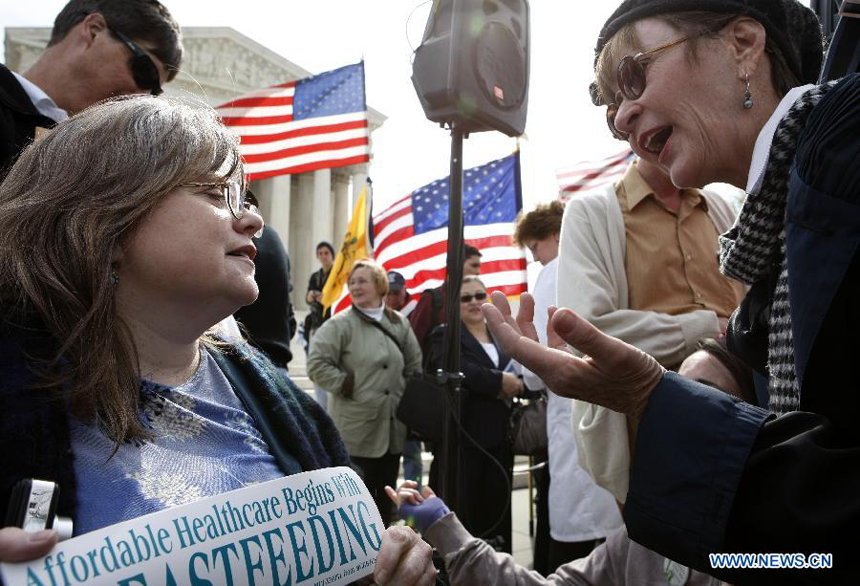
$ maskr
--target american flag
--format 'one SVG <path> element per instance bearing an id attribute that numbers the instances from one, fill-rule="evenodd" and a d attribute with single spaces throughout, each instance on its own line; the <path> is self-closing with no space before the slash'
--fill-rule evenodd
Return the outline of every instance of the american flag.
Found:
<path id="1" fill-rule="evenodd" d="M 621 152 L 598 161 L 589 161 L 581 162 L 573 166 L 557 170 L 557 178 L 559 185 L 559 199 L 564 201 L 577 194 L 601 188 L 620 179 L 629 164 L 636 156 L 630 148 Z"/>
<path id="2" fill-rule="evenodd" d="M 261 179 L 277 175 L 301 173 L 313 170 L 369 162 L 370 149 L 365 97 L 364 66 L 361 62 L 314 76 L 249 93 L 215 108 L 225 124 L 241 138 L 241 151 L 245 161 L 245 168 L 251 179 Z"/>
<path id="3" fill-rule="evenodd" d="M 526 261 L 523 251 L 512 244 L 513 223 L 522 206 L 522 195 L 519 164 L 519 153 L 465 171 L 463 181 L 464 240 L 481 251 L 481 279 L 490 291 L 500 290 L 507 295 L 517 295 L 527 289 Z M 421 187 L 373 217 L 374 250 L 376 259 L 388 270 L 396 270 L 404 275 L 410 294 L 443 285 L 446 270 L 449 181 L 447 177 Z"/>

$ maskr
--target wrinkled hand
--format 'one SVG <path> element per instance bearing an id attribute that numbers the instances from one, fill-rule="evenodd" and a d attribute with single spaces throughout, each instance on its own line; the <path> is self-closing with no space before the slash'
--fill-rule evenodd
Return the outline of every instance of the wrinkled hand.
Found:
<path id="1" fill-rule="evenodd" d="M 38 558 L 48 553 L 59 540 L 55 530 L 46 530 L 38 532 L 26 532 L 22 529 L 15 527 L 6 527 L 0 530 L 0 561 L 7 562 L 22 562 Z"/>
<path id="2" fill-rule="evenodd" d="M 522 394 L 524 387 L 522 380 L 511 372 L 504 372 L 502 375 L 502 386 L 500 396 L 504 398 L 510 398 Z"/>
<path id="3" fill-rule="evenodd" d="M 496 291 L 492 296 L 493 305 L 485 304 L 482 309 L 490 329 L 507 354 L 531 370 L 556 394 L 600 405 L 627 415 L 638 421 L 641 417 L 651 393 L 666 371 L 652 357 L 638 349 L 603 333 L 570 310 L 551 308 L 547 327 L 548 347 L 539 345 L 533 323 L 534 299 L 528 294 L 521 295 L 519 316 L 514 320 L 505 295 Z M 576 357 L 567 350 L 565 343 L 585 354 L 583 358 Z"/>
<path id="4" fill-rule="evenodd" d="M 374 583 L 382 586 L 389 585 L 396 586 L 405 585 L 430 586 L 435 583 L 437 572 L 432 561 L 432 548 L 410 528 L 402 526 L 391 526 L 384 533 L 373 576 Z"/>

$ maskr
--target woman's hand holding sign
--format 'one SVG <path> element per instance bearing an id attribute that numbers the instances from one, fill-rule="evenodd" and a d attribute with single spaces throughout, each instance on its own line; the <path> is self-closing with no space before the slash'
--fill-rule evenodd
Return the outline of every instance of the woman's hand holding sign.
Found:
<path id="1" fill-rule="evenodd" d="M 17 527 L 6 527 L 0 530 L 0 562 L 20 562 L 38 558 L 48 553 L 58 541 L 58 533 L 53 530 L 48 530 L 32 533 Z"/>
<path id="2" fill-rule="evenodd" d="M 534 301 L 529 293 L 521 295 L 519 315 L 514 319 L 506 297 L 500 292 L 493 292 L 492 297 L 493 304 L 484 304 L 483 309 L 490 330 L 507 353 L 542 379 L 550 390 L 559 395 L 594 403 L 628 415 L 638 421 L 641 417 L 651 393 L 662 377 L 665 369 L 650 356 L 638 349 L 603 333 L 569 309 L 550 308 L 547 330 L 548 347 L 539 344 L 533 321 Z M 582 358 L 574 356 L 568 349 L 568 344 L 584 354 Z"/>

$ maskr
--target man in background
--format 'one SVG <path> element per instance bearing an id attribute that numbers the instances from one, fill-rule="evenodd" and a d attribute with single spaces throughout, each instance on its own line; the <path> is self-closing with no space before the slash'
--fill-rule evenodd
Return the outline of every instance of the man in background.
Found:
<path id="1" fill-rule="evenodd" d="M 308 354 L 310 353 L 310 347 L 314 333 L 325 321 L 331 317 L 331 308 L 324 308 L 322 301 L 322 291 L 329 276 L 335 260 L 335 252 L 333 246 L 324 240 L 317 244 L 315 251 L 322 268 L 310 275 L 306 296 L 306 301 L 309 307 L 309 312 L 303 324 L 303 333 L 306 343 L 305 347 Z M 314 383 L 314 398 L 327 412 L 328 392 Z"/>
<path id="2" fill-rule="evenodd" d="M 415 308 L 409 315 L 409 320 L 424 355 L 427 356 L 429 349 L 427 345 L 430 332 L 438 325 L 445 322 L 445 284 L 435 289 L 428 289 L 422 292 Z M 466 244 L 464 248 L 463 277 L 472 275 L 476 276 L 480 275 L 481 261 L 482 255 L 476 247 Z"/>
<path id="3" fill-rule="evenodd" d="M 400 312 L 405 318 L 414 310 L 417 304 L 417 300 L 413 299 L 406 288 L 406 281 L 403 275 L 396 271 L 388 271 L 387 273 L 389 284 L 389 290 L 386 296 L 385 301 L 386 306 Z"/>
<path id="4" fill-rule="evenodd" d="M 155 0 L 71 0 L 56 17 L 48 45 L 34 65 L 21 75 L 0 64 L 0 178 L 4 177 L 22 149 L 42 132 L 71 115 L 101 100 L 114 96 L 139 93 L 160 94 L 164 83 L 173 79 L 178 73 L 183 53 L 180 28 L 165 7 Z"/>
<path id="5" fill-rule="evenodd" d="M 274 227 L 266 226 L 261 236 L 252 239 L 258 251 L 255 260 L 255 277 L 259 290 L 259 295 L 254 303 L 241 308 L 233 315 L 244 326 L 250 343 L 267 354 L 274 364 L 286 373 L 292 355 L 289 344 L 296 330 L 296 322 L 292 305 L 289 297 L 292 287 L 290 280 L 290 260 L 286 250 Z"/>

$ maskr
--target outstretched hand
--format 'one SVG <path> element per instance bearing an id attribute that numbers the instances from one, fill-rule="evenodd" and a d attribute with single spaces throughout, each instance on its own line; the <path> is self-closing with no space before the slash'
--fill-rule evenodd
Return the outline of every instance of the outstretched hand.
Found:
<path id="1" fill-rule="evenodd" d="M 493 292 L 492 297 L 493 305 L 485 304 L 482 308 L 489 328 L 507 354 L 528 368 L 543 380 L 548 388 L 559 395 L 597 404 L 630 416 L 636 420 L 640 419 L 651 393 L 666 371 L 652 357 L 638 349 L 603 333 L 570 310 L 550 308 L 547 330 L 548 347 L 539 344 L 533 322 L 534 300 L 528 293 L 521 295 L 519 315 L 514 318 L 506 298 L 501 292 Z M 585 355 L 581 358 L 574 356 L 568 349 L 568 344 Z"/>

